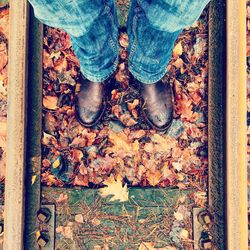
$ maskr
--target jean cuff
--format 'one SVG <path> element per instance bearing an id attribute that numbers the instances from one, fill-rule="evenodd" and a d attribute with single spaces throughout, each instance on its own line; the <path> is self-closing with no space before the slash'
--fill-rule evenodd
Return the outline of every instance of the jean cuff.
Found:
<path id="1" fill-rule="evenodd" d="M 157 82 L 162 79 L 162 78 L 165 74 L 166 73 L 166 69 L 164 68 L 161 72 L 154 74 L 143 71 L 139 69 L 139 70 L 130 62 L 128 62 L 128 67 L 130 72 L 134 77 L 137 80 L 144 84 L 152 84 Z"/>
<path id="2" fill-rule="evenodd" d="M 80 70 L 83 76 L 89 80 L 89 81 L 96 82 L 102 82 L 109 78 L 112 74 L 116 71 L 118 63 L 118 57 L 117 57 L 113 65 L 113 66 L 108 69 L 105 70 L 105 72 L 99 75 L 90 73 L 91 72 L 88 72 L 81 68 Z"/>

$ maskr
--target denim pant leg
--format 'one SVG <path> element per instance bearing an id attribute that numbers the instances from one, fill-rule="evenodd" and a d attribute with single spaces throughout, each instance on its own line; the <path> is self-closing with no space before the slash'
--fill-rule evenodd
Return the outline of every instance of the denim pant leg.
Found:
<path id="1" fill-rule="evenodd" d="M 72 46 L 80 62 L 82 74 L 88 79 L 92 81 L 99 82 L 108 78 L 116 69 L 118 61 L 119 50 L 118 41 L 118 20 L 116 10 L 116 6 L 114 0 L 34 0 L 28 0 L 34 8 L 35 16 L 43 23 L 50 26 L 63 29 L 71 36 Z"/>
<path id="2" fill-rule="evenodd" d="M 129 70 L 136 79 L 146 84 L 154 83 L 160 80 L 164 75 L 166 71 L 166 67 L 171 57 L 174 44 L 178 36 L 184 28 L 193 24 L 199 17 L 204 8 L 210 0 L 131 0 L 131 4 L 129 12 L 127 27 L 130 42 L 128 50 L 129 52 Z"/>

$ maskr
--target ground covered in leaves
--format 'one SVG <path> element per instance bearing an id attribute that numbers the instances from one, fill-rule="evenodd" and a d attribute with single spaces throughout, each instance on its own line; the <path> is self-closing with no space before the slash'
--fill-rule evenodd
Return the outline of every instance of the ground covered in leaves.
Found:
<path id="1" fill-rule="evenodd" d="M 125 182 L 132 186 L 141 186 L 178 187 L 182 189 L 193 187 L 200 191 L 206 191 L 207 187 L 207 75 L 208 68 L 207 60 L 207 12 L 205 11 L 199 21 L 185 31 L 178 37 L 171 61 L 167 69 L 166 80 L 172 84 L 175 97 L 175 118 L 171 127 L 166 134 L 162 134 L 148 127 L 140 113 L 143 105 L 140 101 L 140 95 L 127 68 L 127 53 L 128 39 L 125 32 L 120 32 L 120 62 L 115 76 L 116 80 L 112 90 L 108 109 L 102 123 L 91 129 L 83 127 L 75 118 L 74 100 L 80 86 L 79 77 L 79 63 L 71 47 L 69 36 L 62 30 L 46 27 L 44 41 L 44 51 L 43 100 L 43 140 L 42 182 L 46 185 L 65 186 L 76 186 L 96 187 L 101 186 L 109 175 L 122 176 Z"/>
<path id="2" fill-rule="evenodd" d="M 208 13 L 206 8 L 197 23 L 183 31 L 176 42 L 172 57 L 164 79 L 171 84 L 174 90 L 175 102 L 174 120 L 167 133 L 160 133 L 150 128 L 141 115 L 143 104 L 133 78 L 129 73 L 127 65 L 127 49 L 129 41 L 125 30 L 121 30 L 119 38 L 120 48 L 120 59 L 111 92 L 107 110 L 103 120 L 94 128 L 85 128 L 76 120 L 74 101 L 80 88 L 79 73 L 79 62 L 72 49 L 69 36 L 61 30 L 45 26 L 43 58 L 43 118 L 42 163 L 41 179 L 43 186 L 62 187 L 86 187 L 99 189 L 63 189 L 52 194 L 54 189 L 42 195 L 46 202 L 56 203 L 57 215 L 56 242 L 58 249 L 79 249 L 78 242 L 87 249 L 118 249 L 116 245 L 122 242 L 134 244 L 123 249 L 160 249 L 164 250 L 193 249 L 192 207 L 203 207 L 207 205 L 208 166 L 207 135 L 207 113 L 208 109 L 207 96 L 208 66 Z M 141 220 L 137 219 L 140 211 L 145 214 L 145 209 L 139 205 L 135 210 L 131 210 L 131 214 L 126 213 L 126 206 L 140 199 L 134 199 L 133 187 L 165 187 L 176 188 L 186 192 L 179 196 L 156 216 L 154 209 Z M 126 0 L 119 9 L 123 17 L 127 9 Z M 67 191 L 75 193 L 85 191 L 85 195 L 79 194 L 75 200 Z M 98 194 L 95 201 L 89 203 L 93 192 Z M 143 229 L 143 235 L 134 237 L 138 229 Z M 122 223 L 131 226 L 130 234 L 127 227 L 123 228 Z M 161 237 L 163 233 L 168 242 L 162 242 Z M 119 209 L 119 215 L 110 208 Z M 162 200 L 168 203 L 168 198 Z M 70 204 L 75 204 L 72 209 Z"/>

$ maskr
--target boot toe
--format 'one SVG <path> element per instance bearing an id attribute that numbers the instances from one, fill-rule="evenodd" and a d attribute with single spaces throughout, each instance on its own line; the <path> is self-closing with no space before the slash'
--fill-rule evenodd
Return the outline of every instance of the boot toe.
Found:
<path id="1" fill-rule="evenodd" d="M 147 113 L 146 116 L 150 123 L 151 123 L 152 127 L 154 127 L 159 130 L 165 130 L 171 125 L 173 118 L 173 112 L 168 110 L 167 109 L 165 113 L 162 112 L 157 114 L 151 115 L 149 114 L 151 113 Z"/>
<path id="2" fill-rule="evenodd" d="M 103 109 L 96 112 L 82 108 L 78 108 L 76 112 L 77 117 L 79 122 L 83 125 L 87 127 L 90 127 L 95 125 L 101 118 L 103 113 L 102 111 Z"/>

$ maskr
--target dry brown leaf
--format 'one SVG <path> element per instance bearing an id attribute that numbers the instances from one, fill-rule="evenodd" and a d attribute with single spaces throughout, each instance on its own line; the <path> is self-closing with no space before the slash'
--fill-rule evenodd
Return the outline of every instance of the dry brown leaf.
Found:
<path id="1" fill-rule="evenodd" d="M 83 223 L 84 222 L 83 217 L 83 215 L 82 214 L 78 214 L 76 215 L 75 216 L 75 221 L 79 223 Z"/>
<path id="2" fill-rule="evenodd" d="M 87 175 L 84 175 L 84 176 L 80 174 L 79 174 L 75 177 L 74 182 L 73 184 L 79 186 L 85 186 L 87 187 L 89 183 L 89 180 Z"/>
<path id="3" fill-rule="evenodd" d="M 66 71 L 68 64 L 68 63 L 65 57 L 58 59 L 54 64 L 54 68 L 58 73 L 62 73 L 62 72 Z"/>
<path id="4" fill-rule="evenodd" d="M 44 48 L 43 53 L 43 66 L 46 70 L 48 68 L 52 68 L 53 66 L 53 61 L 50 57 L 50 55 Z"/>
<path id="5" fill-rule="evenodd" d="M 9 35 L 9 8 L 5 8 L 0 11 L 0 33 L 4 35 L 4 37 L 8 39 Z"/>
<path id="6" fill-rule="evenodd" d="M 67 201 L 68 201 L 68 195 L 63 193 L 61 193 L 56 201 L 58 203 L 63 203 Z"/>
<path id="7" fill-rule="evenodd" d="M 139 104 L 139 99 L 134 99 L 133 102 L 128 102 L 127 104 L 129 111 L 130 111 L 136 108 Z"/>
<path id="8" fill-rule="evenodd" d="M 0 117 L 1 121 L 0 119 L 0 136 L 7 138 L 7 118 L 3 117 Z M 1 147 L 1 143 L 0 145 Z"/>
<path id="9" fill-rule="evenodd" d="M 81 137 L 75 137 L 69 146 L 74 147 L 85 147 L 86 145 L 86 139 Z"/>
<path id="10" fill-rule="evenodd" d="M 119 118 L 122 123 L 126 126 L 130 127 L 135 125 L 136 123 L 137 125 L 137 121 L 136 121 L 132 118 L 130 114 L 122 114 Z"/>
<path id="11" fill-rule="evenodd" d="M 73 233 L 72 226 L 64 226 L 66 227 L 62 226 L 58 226 L 56 229 L 56 233 L 60 233 L 61 234 L 66 238 L 74 240 L 73 239 Z"/>
<path id="12" fill-rule="evenodd" d="M 51 110 L 55 110 L 59 108 L 58 105 L 58 97 L 56 96 L 44 96 L 43 99 L 43 106 L 46 108 Z"/>
<path id="13" fill-rule="evenodd" d="M 6 65 L 7 65 L 8 61 L 7 52 L 7 48 L 6 43 L 2 42 L 1 44 L 0 42 L 0 70 L 1 72 Z"/>
<path id="14" fill-rule="evenodd" d="M 77 149 L 73 149 L 72 152 L 72 161 L 78 163 L 76 162 L 80 162 L 83 157 L 83 152 L 81 150 Z"/>
<path id="15" fill-rule="evenodd" d="M 159 183 L 162 176 L 161 172 L 158 170 L 154 171 L 148 171 L 146 172 L 146 176 L 148 181 L 151 186 L 155 186 Z"/>
<path id="16" fill-rule="evenodd" d="M 139 144 L 138 140 L 132 143 L 129 142 L 126 134 L 123 132 L 116 133 L 110 130 L 109 133 L 109 141 L 114 145 L 111 147 L 106 149 L 106 152 L 109 153 L 116 152 L 118 155 L 120 151 L 121 152 L 125 153 L 132 155 L 137 155 L 139 150 Z"/>
<path id="17" fill-rule="evenodd" d="M 126 183 L 123 187 L 122 181 L 123 179 L 119 174 L 116 179 L 116 181 L 113 174 L 112 174 L 102 183 L 106 185 L 106 187 L 102 188 L 99 191 L 99 195 L 100 193 L 101 197 L 105 198 L 110 195 L 112 196 L 109 201 L 115 201 L 117 200 L 121 202 L 125 202 L 128 201 L 129 197 L 129 193 L 128 190 L 127 185 Z"/>
<path id="18" fill-rule="evenodd" d="M 97 226 L 101 224 L 101 221 L 99 219 L 95 218 L 90 222 L 95 226 Z"/>

